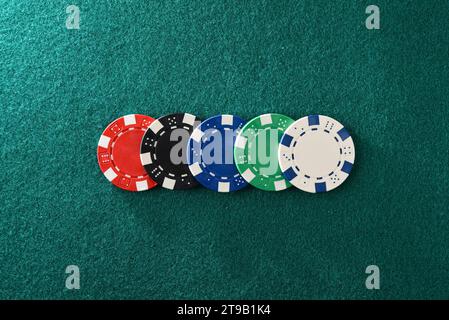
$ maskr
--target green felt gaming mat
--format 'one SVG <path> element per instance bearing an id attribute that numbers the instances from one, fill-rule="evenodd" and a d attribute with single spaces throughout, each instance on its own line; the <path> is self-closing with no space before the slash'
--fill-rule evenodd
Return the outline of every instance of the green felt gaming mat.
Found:
<path id="1" fill-rule="evenodd" d="M 311 299 L 449 298 L 449 196 L 449 133 L 448 2 L 415 0 L 337 1 L 320 0 L 174 1 L 2 0 L 0 16 L 0 129 L 1 133 L 0 298 L 61 299 L 129 298 L 158 299 Z M 102 131 L 112 120 L 126 114 L 139 113 L 156 117 L 175 112 L 189 112 L 201 118 L 230 112 L 246 119 L 272 111 L 297 119 L 309 114 L 324 114 L 341 121 L 352 134 L 357 152 L 354 168 L 346 182 L 336 190 L 322 194 L 309 194 L 294 188 L 281 192 L 266 192 L 252 188 L 224 195 L 201 188 L 178 192 L 157 188 L 147 192 L 133 193 L 120 190 L 107 181 L 98 167 L 95 150 Z M 378 265 L 380 272 L 380 290 L 368 290 L 365 285 L 368 265 Z M 366 29 L 367 6 L 375 3 L 380 9 L 380 29 Z M 66 288 L 66 266 L 77 265 L 80 271 L 80 290 Z M 80 10 L 79 29 L 68 29 L 66 7 L 76 5 Z"/>

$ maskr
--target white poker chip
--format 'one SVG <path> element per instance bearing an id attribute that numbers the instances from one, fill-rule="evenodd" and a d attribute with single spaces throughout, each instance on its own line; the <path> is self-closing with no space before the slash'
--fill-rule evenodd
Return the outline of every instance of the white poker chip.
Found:
<path id="1" fill-rule="evenodd" d="M 286 179 L 296 187 L 304 191 L 312 193 L 326 192 L 334 189 L 341 185 L 348 177 L 352 169 L 355 158 L 355 149 L 353 141 L 347 129 L 340 123 L 336 120 L 326 116 L 318 115 L 312 115 L 299 119 L 289 126 L 282 136 L 278 153 L 280 167 Z"/>

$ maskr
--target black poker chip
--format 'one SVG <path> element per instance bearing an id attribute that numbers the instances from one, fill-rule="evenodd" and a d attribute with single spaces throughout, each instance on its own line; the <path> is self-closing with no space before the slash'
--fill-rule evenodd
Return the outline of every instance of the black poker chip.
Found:
<path id="1" fill-rule="evenodd" d="M 141 162 L 149 176 L 161 186 L 168 189 L 189 189 L 198 185 L 198 183 L 190 171 L 187 162 L 187 146 L 188 140 L 195 127 L 199 125 L 200 121 L 196 116 L 186 113 L 176 113 L 161 117 L 156 120 L 149 126 L 142 139 L 140 154 Z"/>

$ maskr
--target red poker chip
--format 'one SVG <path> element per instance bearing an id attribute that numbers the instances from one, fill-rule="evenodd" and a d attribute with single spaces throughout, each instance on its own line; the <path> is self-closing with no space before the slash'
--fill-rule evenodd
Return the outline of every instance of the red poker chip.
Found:
<path id="1" fill-rule="evenodd" d="M 155 120 L 151 117 L 137 114 L 130 114 L 117 119 L 107 126 L 102 134 L 98 142 L 97 155 L 98 162 L 101 170 L 109 181 L 116 186 L 122 189 L 130 191 L 144 191 L 152 188 L 156 186 L 156 182 L 151 179 L 142 165 L 140 157 L 140 146 L 142 138 L 150 124 Z"/>

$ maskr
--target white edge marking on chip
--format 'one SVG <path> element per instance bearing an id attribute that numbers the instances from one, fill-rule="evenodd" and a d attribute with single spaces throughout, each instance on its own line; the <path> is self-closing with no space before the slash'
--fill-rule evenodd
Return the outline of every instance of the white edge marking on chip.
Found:
<path id="1" fill-rule="evenodd" d="M 162 187 L 173 190 L 175 186 L 176 181 L 173 179 L 168 178 L 164 178 L 164 180 L 162 186 Z"/>
<path id="2" fill-rule="evenodd" d="M 152 163 L 151 153 L 149 152 L 145 153 L 144 153 L 140 155 L 141 163 L 144 166 L 149 164 L 153 164 Z"/>
<path id="3" fill-rule="evenodd" d="M 130 114 L 132 115 L 128 115 L 124 116 L 124 120 L 125 126 L 133 125 L 136 124 L 136 118 L 134 114 Z"/>
<path id="4" fill-rule="evenodd" d="M 261 115 L 260 118 L 261 125 L 264 126 L 272 123 L 272 121 L 271 114 L 263 114 L 265 115 Z"/>
<path id="5" fill-rule="evenodd" d="M 251 182 L 254 178 L 255 176 L 253 172 L 249 169 L 248 169 L 243 172 L 242 176 L 247 182 Z"/>
<path id="6" fill-rule="evenodd" d="M 190 124 L 188 125 L 194 126 L 196 116 L 195 118 L 195 116 L 191 114 L 185 113 L 183 119 L 183 123 Z"/>
<path id="7" fill-rule="evenodd" d="M 244 149 L 246 145 L 247 141 L 247 138 L 241 135 L 239 135 L 236 140 L 235 147 L 242 149 Z"/>
<path id="8" fill-rule="evenodd" d="M 295 186 L 299 186 L 301 181 L 301 177 L 302 176 L 298 175 L 291 180 L 289 181 Z"/>
<path id="9" fill-rule="evenodd" d="M 203 171 L 200 166 L 198 162 L 196 162 L 189 166 L 189 170 L 190 170 L 193 176 L 197 176 L 199 174 L 203 172 Z"/>
<path id="10" fill-rule="evenodd" d="M 277 153 L 282 153 L 290 155 L 292 154 L 292 149 L 294 149 L 289 146 L 286 146 L 280 143 L 279 144 L 279 152 Z"/>
<path id="11" fill-rule="evenodd" d="M 302 183 L 300 187 L 298 186 L 301 190 L 312 193 L 316 193 L 315 186 L 314 182 L 313 184 L 308 178 L 306 181 L 307 182 L 303 184 Z"/>
<path id="12" fill-rule="evenodd" d="M 291 166 L 290 163 L 292 161 L 291 158 L 291 148 L 281 144 L 282 143 L 279 143 L 278 156 L 278 161 L 280 168 L 284 171 Z M 285 155 L 289 156 L 287 157 L 283 156 Z"/>
<path id="13" fill-rule="evenodd" d="M 102 135 L 99 140 L 98 145 L 99 146 L 103 148 L 108 148 L 109 143 L 111 139 L 108 137 L 104 135 Z"/>
<path id="14" fill-rule="evenodd" d="M 285 180 L 274 181 L 274 186 L 276 191 L 280 191 L 285 189 L 287 188 Z"/>
<path id="15" fill-rule="evenodd" d="M 232 126 L 233 124 L 233 116 L 231 115 L 222 115 L 221 118 L 221 124 L 223 125 L 227 125 Z"/>
<path id="16" fill-rule="evenodd" d="M 146 180 L 142 180 L 144 181 L 137 181 L 136 183 L 136 187 L 137 191 L 143 191 L 148 190 L 148 184 Z"/>
<path id="17" fill-rule="evenodd" d="M 201 143 L 201 139 L 204 133 L 198 128 L 196 128 L 193 132 L 191 136 L 191 137 L 194 141 L 199 143 L 200 141 Z"/>
<path id="18" fill-rule="evenodd" d="M 161 130 L 163 126 L 161 122 L 159 120 L 155 120 L 154 123 L 153 121 L 149 128 L 151 130 L 156 134 Z"/>
<path id="19" fill-rule="evenodd" d="M 218 185 L 218 191 L 221 192 L 229 192 L 230 188 L 230 183 L 228 182 L 219 182 Z"/>
<path id="20" fill-rule="evenodd" d="M 107 169 L 104 173 L 105 177 L 111 182 L 117 177 L 117 175 L 112 168 Z"/>

